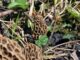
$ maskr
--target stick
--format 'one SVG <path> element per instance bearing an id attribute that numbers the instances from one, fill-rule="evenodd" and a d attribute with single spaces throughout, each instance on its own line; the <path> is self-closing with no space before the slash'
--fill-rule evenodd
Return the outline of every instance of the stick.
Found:
<path id="1" fill-rule="evenodd" d="M 2 17 L 8 14 L 10 14 L 15 11 L 12 10 L 6 10 L 8 11 L 0 12 L 0 17 Z"/>

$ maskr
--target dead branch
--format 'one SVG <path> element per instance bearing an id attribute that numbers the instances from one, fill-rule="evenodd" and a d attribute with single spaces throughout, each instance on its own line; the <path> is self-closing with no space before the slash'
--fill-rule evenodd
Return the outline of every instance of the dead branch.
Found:
<path id="1" fill-rule="evenodd" d="M 14 12 L 14 10 L 6 10 L 8 11 L 0 12 L 0 17 L 2 17 L 8 14 L 12 14 L 10 13 Z"/>
<path id="2" fill-rule="evenodd" d="M 55 55 L 45 55 L 44 54 L 43 59 L 49 59 L 56 58 L 64 56 L 65 56 L 69 55 L 65 53 L 61 54 Z"/>
<path id="3" fill-rule="evenodd" d="M 43 53 L 47 53 L 47 52 L 55 49 L 59 47 L 60 46 L 67 44 L 80 42 L 80 40 L 75 40 L 77 41 L 71 41 L 64 43 L 60 44 L 50 48 L 49 46 L 48 49 L 48 50 Z"/>

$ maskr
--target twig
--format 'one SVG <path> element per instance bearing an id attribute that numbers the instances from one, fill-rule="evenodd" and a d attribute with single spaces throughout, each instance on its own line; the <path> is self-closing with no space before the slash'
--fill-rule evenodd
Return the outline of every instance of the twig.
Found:
<path id="1" fill-rule="evenodd" d="M 44 54 L 43 59 L 49 59 L 56 58 L 64 56 L 65 56 L 69 55 L 65 53 L 61 54 L 55 55 L 45 55 Z"/>
<path id="2" fill-rule="evenodd" d="M 74 49 L 70 49 L 62 48 L 56 48 L 53 50 L 57 50 L 68 51 L 74 51 Z"/>
<path id="3" fill-rule="evenodd" d="M 11 14 L 11 13 L 16 11 L 13 10 L 6 10 L 8 11 L 0 12 L 0 17 L 2 17 L 6 15 Z M 29 16 L 28 13 L 24 12 L 26 16 L 27 18 L 28 16 L 28 20 L 29 18 L 31 22 L 35 22 L 34 21 L 32 18 L 32 17 Z"/>
<path id="4" fill-rule="evenodd" d="M 27 12 L 24 12 L 27 18 L 33 23 L 34 23 L 34 22 L 33 18 L 29 16 Z"/>
<path id="5" fill-rule="evenodd" d="M 6 10 L 8 11 L 0 12 L 0 17 L 2 17 L 8 14 L 10 14 L 15 11 L 12 10 Z"/>
<path id="6" fill-rule="evenodd" d="M 72 60 L 80 60 L 77 55 L 75 50 L 72 54 L 69 55 L 74 59 Z"/>
<path id="7" fill-rule="evenodd" d="M 68 1 L 66 0 L 65 3 L 64 9 L 59 13 L 61 15 L 66 9 Z"/>
<path id="8" fill-rule="evenodd" d="M 76 8 L 80 3 L 80 2 L 74 2 L 77 4 L 72 8 Z"/>
<path id="9" fill-rule="evenodd" d="M 33 16 L 32 15 L 34 8 L 34 0 L 32 0 L 32 2 L 29 13 L 29 16 Z"/>
<path id="10" fill-rule="evenodd" d="M 64 43 L 60 44 L 50 48 L 46 51 L 44 51 L 44 53 L 48 53 L 46 52 L 53 50 L 51 49 L 56 49 L 58 47 L 62 45 L 73 43 L 75 43 L 80 42 L 80 40 L 75 40 L 77 41 L 71 41 Z"/>
<path id="11" fill-rule="evenodd" d="M 62 48 L 56 48 L 54 50 L 50 50 L 50 51 L 43 54 L 47 54 L 54 53 L 54 55 L 56 50 L 59 51 L 72 51 L 70 52 L 76 51 L 74 49 L 70 49 Z"/>

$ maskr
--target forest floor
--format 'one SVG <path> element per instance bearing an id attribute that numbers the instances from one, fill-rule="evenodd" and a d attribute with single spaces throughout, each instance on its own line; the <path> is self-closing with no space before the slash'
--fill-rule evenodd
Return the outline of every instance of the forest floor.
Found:
<path id="1" fill-rule="evenodd" d="M 16 41 L 17 42 L 22 42 L 23 44 L 27 42 L 34 44 L 40 48 L 42 48 L 43 54 L 44 55 L 43 58 L 45 60 L 80 60 L 80 1 L 78 0 L 27 0 L 29 1 L 25 0 L 0 0 L 0 34 Z"/>

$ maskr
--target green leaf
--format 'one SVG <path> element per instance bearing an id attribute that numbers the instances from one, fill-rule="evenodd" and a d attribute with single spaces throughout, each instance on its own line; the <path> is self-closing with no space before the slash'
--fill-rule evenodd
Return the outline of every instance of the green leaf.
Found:
<path id="1" fill-rule="evenodd" d="M 12 29 L 13 30 L 15 31 L 17 28 L 19 21 L 20 23 L 19 18 L 19 14 L 16 19 L 16 22 L 14 22 Z"/>
<path id="2" fill-rule="evenodd" d="M 54 5 L 57 4 L 58 0 L 53 0 Z"/>
<path id="3" fill-rule="evenodd" d="M 51 31 L 51 28 L 53 27 L 49 26 L 48 27 L 48 31 Z"/>
<path id="4" fill-rule="evenodd" d="M 8 8 L 11 8 L 9 9 L 14 8 L 19 8 L 17 7 L 24 9 L 28 8 L 29 4 L 26 0 L 13 0 L 15 1 L 11 1 L 11 2 L 8 6 Z"/>
<path id="5" fill-rule="evenodd" d="M 62 37 L 65 39 L 70 39 L 74 37 L 74 35 L 70 34 L 66 34 Z"/>
<path id="6" fill-rule="evenodd" d="M 15 22 L 14 23 L 11 30 L 12 30 L 12 34 L 13 37 L 11 38 L 14 38 L 14 39 L 19 41 L 20 40 L 23 38 L 19 35 L 18 35 L 15 37 L 13 35 L 15 35 L 16 32 L 14 31 L 16 30 L 18 25 L 20 21 L 19 19 L 19 15 L 18 15 Z"/>
<path id="7" fill-rule="evenodd" d="M 45 35 L 41 35 L 40 37 L 39 35 L 39 40 L 35 41 L 35 44 L 39 46 L 40 47 L 41 47 L 47 44 L 48 40 L 48 37 Z"/>
<path id="8" fill-rule="evenodd" d="M 65 22 L 62 26 L 63 28 L 66 27 L 71 27 L 71 24 L 67 24 Z"/>
<path id="9" fill-rule="evenodd" d="M 33 31 L 34 25 L 30 20 L 28 20 L 28 24 L 27 22 L 29 29 L 30 27 Z"/>
<path id="10" fill-rule="evenodd" d="M 10 3 L 8 7 L 9 8 L 13 8 L 19 4 L 16 2 L 12 2 L 14 3 Z"/>
<path id="11" fill-rule="evenodd" d="M 70 17 L 76 18 L 80 18 L 80 13 L 76 10 L 70 6 L 67 8 L 67 10 L 70 15 Z"/>

